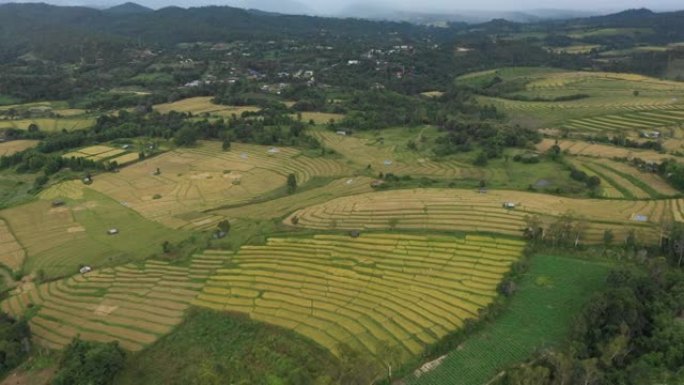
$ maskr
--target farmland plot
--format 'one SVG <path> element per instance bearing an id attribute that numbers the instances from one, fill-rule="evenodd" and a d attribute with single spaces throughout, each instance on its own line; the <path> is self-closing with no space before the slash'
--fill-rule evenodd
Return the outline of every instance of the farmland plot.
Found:
<path id="1" fill-rule="evenodd" d="M 311 238 L 270 238 L 265 246 L 244 246 L 231 260 L 231 267 L 218 270 L 207 282 L 202 292 L 193 303 L 219 310 L 247 313 L 253 319 L 277 325 L 300 333 L 336 354 L 341 343 L 360 351 L 375 354 L 378 344 L 383 341 L 400 350 L 404 358 L 416 356 L 427 346 L 462 326 L 467 319 L 477 318 L 479 310 L 491 303 L 495 296 L 498 283 L 521 254 L 524 243 L 518 240 L 470 235 L 465 237 L 376 234 L 364 234 L 359 238 L 337 235 L 318 235 Z"/>
<path id="2" fill-rule="evenodd" d="M 0 143 L 0 156 L 8 156 L 35 146 L 38 144 L 38 140 L 14 140 L 11 141 Z"/>
<path id="3" fill-rule="evenodd" d="M 220 217 L 201 212 L 221 206 L 246 204 L 285 186 L 287 174 L 294 173 L 300 186 L 315 177 L 337 177 L 346 175 L 350 169 L 339 161 L 327 158 L 310 158 L 291 148 L 271 148 L 257 145 L 233 144 L 231 151 L 222 151 L 220 143 L 206 141 L 196 148 L 175 150 L 138 163 L 123 169 L 118 173 L 103 174 L 95 178 L 92 188 L 115 199 L 123 205 L 136 211 L 145 217 L 173 228 L 188 227 L 195 228 L 215 223 Z"/>
<path id="4" fill-rule="evenodd" d="M 72 274 L 83 264 L 108 265 L 142 259 L 160 250 L 162 241 L 176 242 L 188 236 L 185 232 L 167 229 L 156 223 L 146 220 L 136 213 L 107 197 L 83 186 L 79 181 L 63 183 L 43 193 L 42 199 L 0 211 L 0 216 L 7 224 L 18 241 L 25 249 L 27 256 L 24 266 L 26 272 L 35 272 L 41 268 L 48 278 Z M 63 206 L 53 207 L 50 200 L 59 198 L 66 200 Z M 107 230 L 117 228 L 120 233 L 114 236 L 108 235 Z"/>
<path id="5" fill-rule="evenodd" d="M 185 311 L 198 293 L 206 279 L 217 269 L 224 265 L 228 253 L 194 257 L 188 267 L 173 266 L 166 262 L 150 260 L 141 265 L 128 264 L 114 268 L 97 269 L 92 272 L 44 284 L 28 289 L 17 290 L 0 304 L 3 311 L 15 317 L 21 317 L 30 307 L 38 306 L 38 311 L 30 320 L 29 324 L 35 341 L 49 348 L 61 349 L 78 335 L 83 339 L 103 342 L 118 341 L 125 350 L 138 351 L 153 343 L 160 337 L 168 333 L 182 321 Z"/>
<path id="6" fill-rule="evenodd" d="M 657 236 L 657 229 L 661 222 L 674 218 L 681 218 L 681 200 L 659 200 L 639 201 L 587 199 L 575 199 L 517 191 L 490 191 L 484 194 L 468 190 L 446 189 L 415 189 L 377 192 L 339 198 L 294 212 L 284 223 L 315 229 L 404 229 L 421 230 L 474 231 L 522 236 L 526 215 L 538 215 L 548 223 L 561 214 L 571 213 L 587 222 L 588 227 L 583 236 L 585 242 L 598 243 L 602 241 L 603 232 L 607 229 L 614 231 L 617 239 L 625 236 L 629 230 L 635 230 L 638 236 L 651 241 Z M 515 210 L 501 207 L 504 202 L 516 203 Z M 646 216 L 646 222 L 635 222 L 635 216 Z"/>
<path id="7" fill-rule="evenodd" d="M 22 245 L 18 243 L 11 231 L 6 222 L 0 219 L 0 263 L 11 270 L 18 270 L 24 261 L 26 253 Z"/>

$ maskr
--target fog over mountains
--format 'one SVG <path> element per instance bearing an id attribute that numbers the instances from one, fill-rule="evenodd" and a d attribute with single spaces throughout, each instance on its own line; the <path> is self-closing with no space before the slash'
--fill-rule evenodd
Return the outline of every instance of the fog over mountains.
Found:
<path id="1" fill-rule="evenodd" d="M 406 0 L 387 2 L 382 0 L 363 2 L 356 0 L 192 0 L 180 3 L 173 0 L 141 0 L 136 3 L 146 7 L 156 9 L 172 6 L 189 7 L 211 5 L 224 5 L 275 13 L 305 15 L 318 15 L 338 17 L 351 17 L 424 23 L 436 23 L 450 21 L 477 23 L 499 18 L 520 22 L 527 22 L 548 19 L 563 19 L 607 14 L 630 8 L 647 7 L 656 11 L 676 10 L 683 7 L 678 0 L 630 0 L 624 1 L 602 0 L 598 1 L 580 0 L 571 3 L 554 0 L 525 0 L 519 1 L 497 0 L 486 0 L 475 3 L 465 1 L 427 0 L 418 3 Z M 44 2 L 56 5 L 78 5 L 102 9 L 120 5 L 116 0 L 49 0 Z M 32 0 L 22 0 L 16 1 L 0 0 L 0 3 L 17 2 L 35 2 Z"/>

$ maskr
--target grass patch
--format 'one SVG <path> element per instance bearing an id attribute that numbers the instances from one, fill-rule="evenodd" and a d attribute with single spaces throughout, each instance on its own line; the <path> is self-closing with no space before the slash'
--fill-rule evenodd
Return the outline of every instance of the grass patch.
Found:
<path id="1" fill-rule="evenodd" d="M 520 282 L 518 293 L 512 299 L 508 309 L 503 315 L 468 339 L 456 350 L 450 353 L 440 366 L 417 379 L 411 378 L 406 382 L 418 385 L 480 385 L 485 383 L 502 370 L 526 359 L 537 349 L 561 344 L 568 333 L 573 317 L 581 308 L 590 294 L 602 287 L 603 281 L 609 270 L 609 266 L 599 263 L 563 257 L 542 255 L 533 258 L 530 269 Z"/>
<path id="2" fill-rule="evenodd" d="M 145 351 L 130 357 L 124 370 L 115 380 L 115 385 L 140 384 L 152 385 L 231 384 L 248 384 L 259 385 L 290 384 L 295 385 L 313 383 L 313 379 L 318 379 L 317 385 L 331 383 L 336 369 L 336 360 L 328 353 L 295 333 L 249 320 L 235 315 L 208 310 L 192 309 L 184 323 L 172 334 L 162 339 Z"/>

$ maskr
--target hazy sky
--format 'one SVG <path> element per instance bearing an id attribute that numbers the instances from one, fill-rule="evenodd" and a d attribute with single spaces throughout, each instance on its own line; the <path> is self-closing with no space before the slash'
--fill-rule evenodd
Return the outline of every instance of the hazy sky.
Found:
<path id="1" fill-rule="evenodd" d="M 376 8 L 425 12 L 444 12 L 455 13 L 473 11 L 523 11 L 533 9 L 555 9 L 585 11 L 599 13 L 604 13 L 628 9 L 645 7 L 656 11 L 679 10 L 684 9 L 684 0 L 521 0 L 396 0 L 392 1 L 388 0 L 0 0 L 0 3 L 11 2 L 46 2 L 59 5 L 76 5 L 109 6 L 131 1 L 155 8 L 171 5 L 186 7 L 209 5 L 227 5 L 252 8 L 277 10 L 288 9 L 293 11 L 288 13 L 304 13 L 335 14 L 353 7 L 354 9 L 364 8 L 371 9 Z M 298 3 L 301 7 L 295 7 L 293 3 Z"/>

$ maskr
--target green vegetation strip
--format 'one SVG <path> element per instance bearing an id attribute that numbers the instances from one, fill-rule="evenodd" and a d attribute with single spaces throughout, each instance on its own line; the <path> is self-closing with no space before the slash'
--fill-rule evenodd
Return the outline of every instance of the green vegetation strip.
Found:
<path id="1" fill-rule="evenodd" d="M 614 187 L 627 199 L 636 199 L 635 195 L 628 189 L 616 182 L 611 178 L 606 175 L 606 174 L 602 172 L 597 170 L 595 165 L 591 166 L 585 163 L 585 167 L 594 173 Z"/>
<path id="2" fill-rule="evenodd" d="M 567 334 L 574 315 L 580 310 L 592 293 L 600 289 L 609 270 L 609 266 L 600 263 L 555 256 L 538 256 L 533 258 L 529 271 L 523 278 L 515 295 L 502 315 L 493 322 L 486 325 L 463 343 L 459 348 L 449 354 L 439 366 L 417 378 L 411 377 L 405 383 L 413 385 L 483 385 L 499 372 L 528 358 L 538 347 L 555 346 L 561 343 Z"/>
<path id="3" fill-rule="evenodd" d="M 615 169 L 609 166 L 601 164 L 597 164 L 597 166 L 604 168 L 624 178 L 630 182 L 650 195 L 651 197 L 656 199 L 661 198 L 665 198 L 666 196 L 656 190 L 648 184 L 644 182 L 640 179 L 634 176 Z"/>

